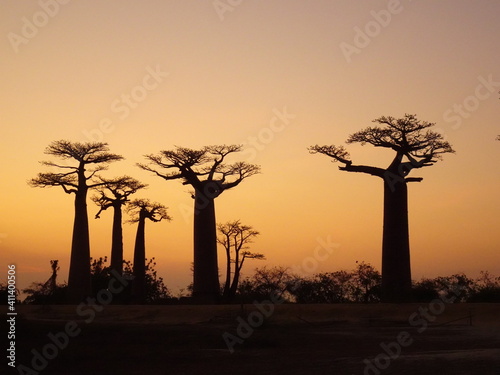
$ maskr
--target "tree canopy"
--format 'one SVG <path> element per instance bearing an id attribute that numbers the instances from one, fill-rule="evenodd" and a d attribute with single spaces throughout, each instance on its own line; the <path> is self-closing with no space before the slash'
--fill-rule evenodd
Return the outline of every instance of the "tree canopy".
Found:
<path id="1" fill-rule="evenodd" d="M 394 150 L 397 155 L 388 169 L 362 165 L 354 165 L 350 159 L 350 155 L 344 146 L 326 145 L 321 146 L 315 145 L 308 149 L 311 154 L 319 153 L 331 157 L 333 162 L 339 162 L 345 165 L 339 167 L 340 170 L 366 173 L 386 179 L 388 170 L 403 178 L 413 169 L 430 166 L 442 159 L 442 154 L 455 152 L 441 134 L 429 129 L 436 124 L 418 120 L 416 115 L 407 114 L 402 118 L 398 119 L 391 116 L 383 116 L 372 121 L 380 125 L 366 128 L 350 135 L 346 141 L 347 144 L 358 143 L 362 145 L 369 144 L 375 147 L 380 147 Z M 406 182 L 423 180 L 420 178 L 404 178 Z M 403 156 L 409 161 L 403 163 Z"/>
<path id="2" fill-rule="evenodd" d="M 198 150 L 181 147 L 176 146 L 174 150 L 161 151 L 156 155 L 150 154 L 145 156 L 150 164 L 145 164 L 139 163 L 138 166 L 143 169 L 152 172 L 166 180 L 181 179 L 184 185 L 189 184 L 198 190 L 203 191 L 203 181 L 215 181 L 217 186 L 212 192 L 214 198 L 224 191 L 238 185 L 244 179 L 260 172 L 260 167 L 256 165 L 243 162 L 237 162 L 230 164 L 226 164 L 225 160 L 228 155 L 242 150 L 242 145 L 217 145 L 215 146 L 206 146 Z M 160 173 L 155 167 L 173 171 L 166 173 Z"/>
<path id="3" fill-rule="evenodd" d="M 127 213 L 131 216 L 130 222 L 132 223 L 139 222 L 142 214 L 146 218 L 154 222 L 159 222 L 162 220 L 166 220 L 170 221 L 171 217 L 167 213 L 167 207 L 159 203 L 151 202 L 147 199 L 136 199 L 129 202 L 127 209 Z"/>
<path id="4" fill-rule="evenodd" d="M 96 179 L 96 173 L 107 169 L 109 162 L 123 160 L 122 156 L 110 152 L 107 143 L 97 142 L 79 143 L 81 142 L 72 142 L 65 140 L 59 140 L 51 143 L 45 150 L 45 154 L 59 157 L 64 160 L 74 159 L 79 163 L 75 166 L 61 164 L 49 161 L 42 161 L 41 164 L 47 166 L 67 170 L 67 172 L 62 172 L 58 173 L 52 172 L 39 173 L 37 177 L 30 180 L 29 184 L 34 187 L 61 186 L 66 193 L 77 193 L 78 189 L 82 187 L 83 179 L 86 183 L 86 187 L 90 188 L 103 185 L 106 183 Z M 93 165 L 89 168 L 85 166 Z M 85 172 L 89 173 L 86 176 Z"/>
<path id="5" fill-rule="evenodd" d="M 129 200 L 129 196 L 136 193 L 139 190 L 148 186 L 129 176 L 116 177 L 118 178 L 108 179 L 99 176 L 99 180 L 104 184 L 95 188 L 98 193 L 98 195 L 92 197 L 92 200 L 101 208 L 96 215 L 98 219 L 101 212 L 115 205 L 125 205 Z"/>

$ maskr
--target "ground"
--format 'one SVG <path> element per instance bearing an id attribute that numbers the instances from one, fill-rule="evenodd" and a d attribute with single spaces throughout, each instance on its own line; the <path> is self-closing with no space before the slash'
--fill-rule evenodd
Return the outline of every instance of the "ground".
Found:
<path id="1" fill-rule="evenodd" d="M 97 306 L 98 311 L 88 306 L 19 306 L 16 327 L 16 364 L 31 368 L 35 365 L 40 374 L 106 375 L 227 374 L 308 374 L 381 374 L 500 375 L 500 304 L 419 304 L 271 305 L 266 303 L 260 305 L 226 306 Z M 51 341 L 50 334 L 60 340 L 58 349 Z M 25 370 L 24 374 L 38 374 Z M 228 340 L 234 352 L 228 349 Z M 72 335 L 62 334 L 65 329 Z"/>

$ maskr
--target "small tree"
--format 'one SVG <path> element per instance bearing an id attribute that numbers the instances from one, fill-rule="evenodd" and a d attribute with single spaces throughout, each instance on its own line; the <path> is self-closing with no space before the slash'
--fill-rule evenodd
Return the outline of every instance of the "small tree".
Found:
<path id="1" fill-rule="evenodd" d="M 146 218 L 153 222 L 159 222 L 162 220 L 166 220 L 170 221 L 171 217 L 167 213 L 167 208 L 161 204 L 157 203 L 153 203 L 146 199 L 137 199 L 130 202 L 127 208 L 128 213 L 132 216 L 131 222 L 137 222 L 138 226 L 136 238 L 135 242 L 133 270 L 132 297 L 133 302 L 140 304 L 145 302 L 145 284 L 146 266 L 145 262 L 146 258 L 145 245 L 145 226 Z"/>
<path id="2" fill-rule="evenodd" d="M 227 156 L 242 151 L 242 145 L 219 145 L 217 146 L 207 146 L 197 150 L 180 147 L 170 150 L 160 151 L 159 155 L 145 155 L 150 164 L 137 164 L 140 168 L 149 171 L 166 180 L 181 179 L 184 185 L 191 185 L 194 189 L 194 255 L 193 292 L 193 296 L 199 303 L 215 303 L 219 300 L 220 292 L 218 272 L 216 222 L 215 215 L 215 199 L 225 191 L 237 186 L 245 179 L 260 172 L 260 167 L 246 162 L 238 162 L 231 164 L 225 164 Z M 160 172 L 163 168 L 166 172 Z"/>
<path id="3" fill-rule="evenodd" d="M 52 273 L 48 280 L 44 283 L 32 283 L 30 287 L 23 289 L 23 293 L 28 294 L 23 303 L 30 304 L 40 304 L 44 305 L 51 304 L 60 304 L 65 303 L 66 300 L 67 284 L 58 285 L 57 282 L 58 272 L 60 268 L 58 264 L 58 260 L 52 260 L 50 261 Z"/>
<path id="4" fill-rule="evenodd" d="M 372 266 L 363 262 L 357 263 L 357 268 L 353 272 L 353 282 L 354 280 L 353 296 L 355 301 L 364 303 L 381 301 L 380 300 L 381 274 Z"/>
<path id="5" fill-rule="evenodd" d="M 140 183 L 138 180 L 128 176 L 124 176 L 113 179 L 99 178 L 103 185 L 96 188 L 98 195 L 92 197 L 92 199 L 100 208 L 95 217 L 100 218 L 101 212 L 113 207 L 114 214 L 113 217 L 112 235 L 111 258 L 111 264 L 110 268 L 116 270 L 121 276 L 123 268 L 123 245 L 122 222 L 122 208 L 129 200 L 129 196 L 146 187 L 148 185 Z"/>
<path id="6" fill-rule="evenodd" d="M 89 229 L 87 207 L 87 192 L 91 189 L 105 184 L 97 179 L 97 173 L 106 169 L 108 164 L 114 161 L 123 160 L 122 156 L 110 153 L 107 143 L 95 142 L 86 143 L 72 142 L 64 140 L 53 141 L 46 149 L 44 153 L 66 160 L 76 162 L 73 166 L 46 161 L 41 164 L 60 169 L 59 173 L 50 172 L 44 173 L 39 173 L 37 177 L 28 182 L 33 187 L 45 187 L 60 186 L 68 194 L 75 194 L 74 206 L 75 210 L 68 286 L 69 302 L 78 303 L 90 294 L 91 287 L 90 274 L 90 250 Z"/>
<path id="7" fill-rule="evenodd" d="M 343 146 L 328 145 L 322 146 L 316 145 L 309 148 L 310 153 L 314 154 L 318 153 L 323 154 L 344 165 L 338 168 L 343 171 L 363 173 L 381 178 L 384 183 L 384 205 L 382 259 L 382 296 L 384 301 L 389 302 L 408 301 L 411 297 L 411 278 L 408 215 L 407 183 L 423 181 L 421 177 L 408 177 L 409 173 L 414 169 L 431 166 L 439 160 L 443 154 L 454 152 L 450 144 L 443 139 L 442 135 L 429 129 L 435 124 L 418 120 L 415 115 L 406 114 L 403 118 L 383 117 L 374 120 L 379 126 L 369 127 L 350 135 L 346 143 L 358 143 L 362 145 L 369 144 L 373 146 L 389 149 L 395 152 L 394 158 L 387 168 L 353 164 L 348 153 Z"/>
<path id="8" fill-rule="evenodd" d="M 237 221 L 228 222 L 224 224 L 218 224 L 217 227 L 221 235 L 217 240 L 225 249 L 226 257 L 226 276 L 223 293 L 223 299 L 229 302 L 235 298 L 243 265 L 246 259 L 253 259 L 264 260 L 265 256 L 260 253 L 253 253 L 248 250 L 248 244 L 253 242 L 253 238 L 260 234 L 250 226 L 242 225 L 238 219 Z M 231 264 L 233 264 L 233 270 L 231 270 Z"/>

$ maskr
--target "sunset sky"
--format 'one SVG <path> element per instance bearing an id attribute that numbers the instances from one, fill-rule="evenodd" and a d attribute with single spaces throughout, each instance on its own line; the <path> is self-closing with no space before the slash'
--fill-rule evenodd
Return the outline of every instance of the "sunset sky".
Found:
<path id="1" fill-rule="evenodd" d="M 73 217 L 73 195 L 66 195 L 61 188 L 30 188 L 26 181 L 49 168 L 39 165 L 40 160 L 57 160 L 43 153 L 53 140 L 108 142 L 111 151 L 123 155 L 126 160 L 111 164 L 105 176 L 131 175 L 150 186 L 135 196 L 166 204 L 173 221 L 146 224 L 146 255 L 157 259 L 159 273 L 174 292 L 191 282 L 192 240 L 192 202 L 188 188 L 177 181 L 165 181 L 134 166 L 138 162 L 145 162 L 144 155 L 179 146 L 194 148 L 216 144 L 245 144 L 245 151 L 229 160 L 260 164 L 262 172 L 216 199 L 217 222 L 239 219 L 262 233 L 250 249 L 266 254 L 267 261 L 249 261 L 244 272 L 248 276 L 256 266 L 284 265 L 304 274 L 354 268 L 356 261 L 369 262 L 380 270 L 383 184 L 379 178 L 341 171 L 324 155 L 309 155 L 307 147 L 316 144 L 342 144 L 349 135 L 372 124 L 372 120 L 383 115 L 401 117 L 406 113 L 416 114 L 419 119 L 436 123 L 436 127 L 457 151 L 431 167 L 411 172 L 425 180 L 409 185 L 409 214 L 413 279 L 463 272 L 474 278 L 483 269 L 500 276 L 500 175 L 499 171 L 500 97 L 500 2 L 493 0 L 392 1 L 312 0 L 221 0 L 71 1 L 65 0 L 5 1 L 0 4 L 0 75 L 1 171 L 0 260 L 5 270 L 0 273 L 0 282 L 6 279 L 7 264 L 17 264 L 19 288 L 50 277 L 50 259 L 60 259 L 60 282 L 67 280 Z M 112 212 L 105 212 L 95 221 L 96 205 L 88 200 L 92 257 L 110 256 Z M 393 153 L 366 145 L 347 145 L 354 163 L 387 167 Z M 317 267 L 303 267 L 314 255 L 319 239 L 339 244 L 328 259 L 317 262 Z M 132 259 L 136 225 L 124 224 L 125 259 Z"/>

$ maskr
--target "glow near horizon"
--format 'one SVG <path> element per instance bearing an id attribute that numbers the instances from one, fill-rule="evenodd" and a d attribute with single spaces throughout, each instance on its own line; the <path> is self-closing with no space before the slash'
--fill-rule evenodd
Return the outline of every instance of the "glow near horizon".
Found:
<path id="1" fill-rule="evenodd" d="M 401 1 L 385 26 L 374 27 L 374 23 L 395 1 L 347 1 L 283 2 L 243 2 L 220 19 L 211 2 L 67 2 L 24 44 L 19 44 L 17 54 L 8 38 L 9 32 L 22 35 L 23 17 L 30 21 L 41 8 L 39 2 L 1 4 L 2 65 L 2 102 L 2 205 L 0 255 L 3 264 L 18 263 L 20 284 L 46 280 L 50 272 L 49 259 L 60 259 L 61 281 L 66 280 L 73 215 L 73 197 L 56 188 L 42 190 L 28 187 L 26 181 L 45 169 L 37 161 L 50 159 L 42 152 L 53 139 L 84 141 L 101 127 L 103 141 L 128 160 L 110 165 L 108 176 L 130 174 L 151 186 L 137 195 L 168 205 L 173 222 L 147 224 L 147 256 L 156 256 L 160 274 L 174 291 L 189 284 L 192 256 L 192 222 L 188 217 L 193 205 L 186 186 L 174 181 L 166 182 L 133 166 L 146 155 L 178 145 L 193 148 L 211 144 L 245 144 L 248 150 L 231 160 L 245 160 L 262 165 L 262 174 L 248 179 L 216 200 L 218 222 L 238 219 L 261 232 L 251 249 L 266 254 L 268 261 L 247 262 L 246 275 L 256 266 L 273 265 L 298 266 L 315 251 L 318 238 L 330 238 L 341 246 L 325 261 L 320 263 L 316 272 L 354 268 L 356 260 L 365 260 L 380 269 L 382 212 L 382 181 L 371 176 L 342 172 L 324 156 L 308 155 L 306 148 L 314 144 L 341 144 L 349 134 L 371 125 L 373 119 L 385 114 L 400 117 L 405 113 L 416 113 L 419 119 L 436 123 L 457 152 L 435 165 L 410 174 L 424 177 L 423 183 L 408 185 L 413 278 L 463 272 L 475 277 L 483 269 L 499 275 L 498 194 L 500 179 L 498 169 L 499 142 L 495 142 L 500 108 L 496 84 L 500 81 L 498 41 L 500 3 L 485 2 L 478 6 L 465 1 L 444 1 L 433 3 Z M 109 255 L 112 214 L 105 212 L 98 221 L 92 218 L 98 209 L 88 202 L 93 257 Z M 392 154 L 369 146 L 348 145 L 354 163 L 386 166 Z M 132 259 L 135 227 L 124 223 L 125 258 Z M 357 30 L 373 33 L 365 47 L 356 47 Z M 284 110 L 295 117 L 284 123 L 272 119 Z M 345 59 L 342 42 L 359 49 Z M 162 72 L 157 80 L 146 78 L 154 70 Z"/>

